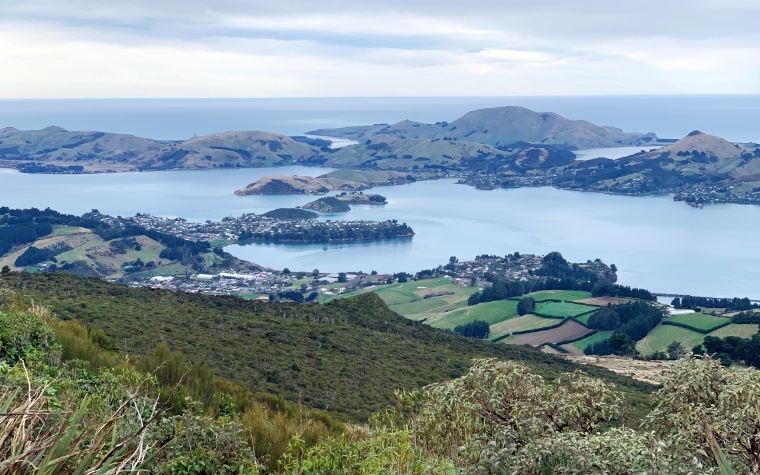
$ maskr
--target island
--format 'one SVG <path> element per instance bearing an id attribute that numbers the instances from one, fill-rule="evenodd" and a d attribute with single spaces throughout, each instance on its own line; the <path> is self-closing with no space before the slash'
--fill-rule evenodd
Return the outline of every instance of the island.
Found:
<path id="1" fill-rule="evenodd" d="M 335 213 L 346 212 L 351 210 L 350 206 L 345 202 L 335 197 L 324 197 L 308 203 L 301 208 L 326 213 Z"/>
<path id="2" fill-rule="evenodd" d="M 320 216 L 318 214 L 304 209 L 294 208 L 280 208 L 264 213 L 262 216 L 275 219 L 284 220 L 295 220 L 314 219 Z"/>
<path id="3" fill-rule="evenodd" d="M 0 165 L 29 173 L 88 173 L 188 169 L 272 167 L 286 165 L 326 166 L 339 169 L 316 177 L 277 175 L 267 176 L 234 192 L 239 195 L 272 194 L 297 194 L 324 195 L 331 191 L 357 192 L 377 186 L 408 184 L 416 181 L 456 177 L 460 183 L 483 189 L 531 186 L 552 186 L 563 189 L 632 195 L 673 194 L 675 199 L 699 208 L 710 203 L 760 204 L 760 145 L 756 143 L 736 143 L 696 130 L 682 139 L 661 139 L 654 133 L 625 132 L 614 127 L 596 125 L 584 120 L 571 120 L 550 112 L 536 112 L 525 108 L 508 106 L 474 110 L 451 122 L 443 121 L 430 124 L 409 121 L 334 129 L 320 129 L 309 133 L 358 142 L 343 148 L 332 148 L 327 140 L 258 131 L 234 131 L 170 141 L 103 132 L 76 132 L 53 126 L 38 130 L 0 129 Z M 624 158 L 578 160 L 574 152 L 584 148 L 638 146 L 640 151 Z"/>
<path id="4" fill-rule="evenodd" d="M 386 197 L 376 194 L 366 194 L 362 192 L 354 192 L 348 193 L 344 192 L 334 197 L 339 200 L 351 204 L 384 205 L 388 203 Z"/>

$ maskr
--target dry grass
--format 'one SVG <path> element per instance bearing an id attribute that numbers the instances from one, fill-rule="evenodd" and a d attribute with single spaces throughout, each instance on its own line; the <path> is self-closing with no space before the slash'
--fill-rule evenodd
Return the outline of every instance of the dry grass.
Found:
<path id="1" fill-rule="evenodd" d="M 51 397 L 51 382 L 40 384 L 32 380 L 26 370 L 26 387 L 5 390 L 0 397 L 0 475 L 33 474 L 44 474 L 91 475 L 125 473 L 138 471 L 155 448 L 145 442 L 146 430 L 161 413 L 156 399 L 150 407 L 138 402 L 138 393 L 131 394 L 109 418 L 96 424 L 86 424 L 87 405 L 85 400 L 76 411 L 57 410 L 55 402 Z M 123 437 L 117 438 L 117 428 L 119 421 L 133 410 L 139 422 L 137 430 Z"/>
<path id="2" fill-rule="evenodd" d="M 575 301 L 578 303 L 603 307 L 605 307 L 609 304 L 613 305 L 622 304 L 626 303 L 631 301 L 631 299 L 616 297 L 595 297 L 597 298 L 592 298 L 580 300 Z"/>
<path id="3" fill-rule="evenodd" d="M 660 384 L 664 378 L 664 374 L 677 362 L 673 361 L 645 361 L 628 358 L 613 356 L 597 356 L 563 355 L 562 356 L 576 363 L 594 365 L 602 367 L 619 374 L 627 376 L 637 380 L 655 384 Z"/>

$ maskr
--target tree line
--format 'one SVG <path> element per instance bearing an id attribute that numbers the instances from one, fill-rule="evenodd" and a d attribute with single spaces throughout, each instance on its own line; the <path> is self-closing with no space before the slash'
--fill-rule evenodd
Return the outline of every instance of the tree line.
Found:
<path id="1" fill-rule="evenodd" d="M 663 311 L 647 302 L 637 301 L 602 308 L 590 316 L 587 326 L 592 329 L 603 331 L 614 331 L 611 338 L 589 345 L 583 352 L 588 355 L 602 355 L 613 354 L 630 355 L 635 354 L 635 341 L 642 339 L 661 322 L 665 315 Z"/>
<path id="2" fill-rule="evenodd" d="M 714 298 L 702 297 L 684 296 L 683 298 L 675 297 L 671 304 L 676 308 L 683 309 L 706 308 L 724 308 L 729 311 L 745 311 L 760 308 L 760 304 L 752 303 L 748 297 L 742 298 L 735 297 L 731 299 L 725 298 Z"/>

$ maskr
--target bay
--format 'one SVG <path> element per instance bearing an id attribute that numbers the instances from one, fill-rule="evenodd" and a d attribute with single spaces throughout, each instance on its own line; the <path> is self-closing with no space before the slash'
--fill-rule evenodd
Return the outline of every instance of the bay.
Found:
<path id="1" fill-rule="evenodd" d="M 620 283 L 656 291 L 720 297 L 747 296 L 760 299 L 760 253 L 757 249 L 757 237 L 760 233 L 760 206 L 718 205 L 697 209 L 673 201 L 670 196 L 634 197 L 567 191 L 547 187 L 480 191 L 446 179 L 373 189 L 388 198 L 388 206 L 357 205 L 348 213 L 324 216 L 320 219 L 397 220 L 411 225 L 417 234 L 412 238 L 368 243 L 317 245 L 264 245 L 230 246 L 225 249 L 237 256 L 271 268 L 331 272 L 343 271 L 414 272 L 446 263 L 451 255 L 465 261 L 478 254 L 545 253 L 556 250 L 573 262 L 598 258 L 618 266 Z M 296 174 L 316 176 L 331 170 L 322 168 L 284 167 L 264 169 L 152 172 L 91 175 L 33 175 L 10 172 L 0 173 L 0 205 L 15 207 L 51 207 L 63 212 L 80 214 L 94 208 L 108 214 L 126 216 L 141 212 L 200 221 L 305 204 L 313 198 L 299 195 L 238 197 L 233 191 L 268 174 Z"/>

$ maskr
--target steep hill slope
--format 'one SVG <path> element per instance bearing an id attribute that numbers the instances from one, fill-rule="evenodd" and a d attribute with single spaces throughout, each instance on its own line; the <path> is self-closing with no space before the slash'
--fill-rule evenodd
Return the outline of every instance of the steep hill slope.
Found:
<path id="1" fill-rule="evenodd" d="M 381 135 L 401 137 L 432 139 L 441 139 L 445 138 L 469 141 L 499 147 L 521 141 L 535 143 L 565 146 L 578 149 L 635 145 L 656 141 L 655 134 L 626 133 L 616 127 L 598 126 L 586 121 L 567 119 L 555 113 L 540 113 L 521 107 L 510 106 L 475 110 L 450 123 L 423 124 L 406 121 L 391 125 L 384 124 L 338 129 L 321 129 L 308 133 L 313 134 L 361 140 Z"/>
<path id="2" fill-rule="evenodd" d="M 378 296 L 368 295 L 317 305 L 253 302 L 231 297 L 221 297 L 132 288 L 60 273 L 40 274 L 13 273 L 0 279 L 36 301 L 42 301 L 63 319 L 78 319 L 101 328 L 127 352 L 147 353 L 160 341 L 166 341 L 170 348 L 180 351 L 193 361 L 206 361 L 221 376 L 237 381 L 256 391 L 271 392 L 313 408 L 324 408 L 345 419 L 362 420 L 393 403 L 393 390 L 419 388 L 432 382 L 462 376 L 476 356 L 491 356 L 522 361 L 549 378 L 581 367 L 567 361 L 524 347 L 501 345 L 454 336 L 404 318 L 388 309 Z M 586 365 L 583 371 L 617 383 L 634 402 L 653 387 Z"/>

